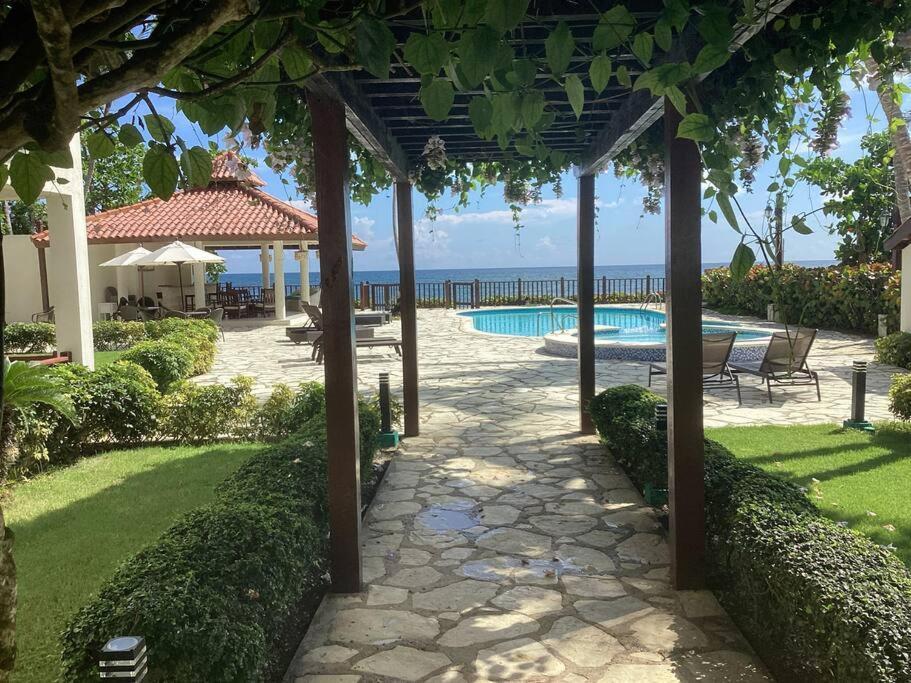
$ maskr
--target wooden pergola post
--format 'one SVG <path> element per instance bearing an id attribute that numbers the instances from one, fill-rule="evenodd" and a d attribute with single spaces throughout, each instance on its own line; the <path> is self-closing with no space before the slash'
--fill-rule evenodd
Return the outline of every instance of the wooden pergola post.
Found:
<path id="1" fill-rule="evenodd" d="M 419 402 L 416 307 L 412 186 L 410 182 L 400 181 L 395 183 L 395 196 L 397 215 L 400 278 L 399 297 L 402 336 L 403 366 L 404 433 L 406 437 L 419 435 Z"/>
<path id="2" fill-rule="evenodd" d="M 330 522 L 330 563 L 332 590 L 337 593 L 360 592 L 362 581 L 360 535 L 360 489 L 356 359 L 352 286 L 352 236 L 349 205 L 347 132 L 344 103 L 327 95 L 308 92 L 307 98 L 314 130 L 320 131 L 314 138 L 315 185 L 320 241 L 321 302 L 323 310 L 323 344 L 324 354 L 328 461 L 328 499 Z"/>
<path id="3" fill-rule="evenodd" d="M 595 174 L 586 174 L 579 177 L 578 182 L 577 239 L 577 264 L 578 346 L 577 350 L 578 362 L 580 430 L 583 434 L 592 434 L 596 431 L 587 406 L 595 394 L 594 296 Z"/>
<path id="4" fill-rule="evenodd" d="M 682 117 L 670 100 L 664 102 L 665 170 L 665 243 L 666 247 L 668 442 L 671 578 L 675 589 L 698 589 L 704 586 L 705 533 L 701 299 L 701 162 L 698 147 L 694 141 L 677 137 L 677 129 Z"/>

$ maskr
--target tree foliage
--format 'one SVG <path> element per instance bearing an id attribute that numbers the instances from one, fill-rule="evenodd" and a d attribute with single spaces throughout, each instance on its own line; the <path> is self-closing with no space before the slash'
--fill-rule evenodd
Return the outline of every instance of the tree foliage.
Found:
<path id="1" fill-rule="evenodd" d="M 893 229 L 892 216 L 895 204 L 892 162 L 894 154 L 889 134 L 884 132 L 865 135 L 861 142 L 863 156 L 852 163 L 836 157 L 817 158 L 801 170 L 798 177 L 819 189 L 826 199 L 822 209 L 824 215 L 832 219 L 829 229 L 830 233 L 839 235 L 841 241 L 836 250 L 836 256 L 843 265 L 854 265 L 875 261 L 888 261 L 891 255 L 882 245 Z"/>
<path id="2" fill-rule="evenodd" d="M 142 169 L 143 149 L 137 145 L 129 146 L 120 141 L 118 137 L 109 138 L 103 134 L 104 139 L 110 141 L 110 147 L 105 146 L 105 154 L 92 155 L 92 147 L 85 142 L 88 136 L 83 134 L 82 159 L 86 177 L 85 196 L 86 213 L 90 214 L 136 203 L 141 200 L 143 182 Z"/>

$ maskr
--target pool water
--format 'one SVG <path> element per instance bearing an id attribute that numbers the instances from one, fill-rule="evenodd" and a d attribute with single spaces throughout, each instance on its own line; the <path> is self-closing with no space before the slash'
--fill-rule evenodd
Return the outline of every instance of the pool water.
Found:
<path id="1" fill-rule="evenodd" d="M 488 333 L 515 336 L 535 337 L 566 329 L 572 329 L 577 326 L 576 309 L 568 306 L 554 307 L 552 316 L 550 306 L 507 309 L 492 309 L 468 311 L 457 314 L 471 320 L 475 330 Z M 596 337 L 604 339 L 614 339 L 636 343 L 662 343 L 666 341 L 665 316 L 662 312 L 646 309 L 597 306 L 595 310 Z M 733 324 L 704 323 L 703 333 L 738 331 L 738 340 L 763 338 L 769 335 L 761 331 L 741 328 Z M 597 331 L 597 325 L 611 328 Z"/>

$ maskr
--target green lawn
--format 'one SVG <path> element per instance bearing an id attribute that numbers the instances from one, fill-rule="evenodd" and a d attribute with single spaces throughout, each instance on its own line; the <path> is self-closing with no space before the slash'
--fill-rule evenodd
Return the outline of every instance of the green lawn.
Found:
<path id="1" fill-rule="evenodd" d="M 109 351 L 96 351 L 94 353 L 95 364 L 96 368 L 112 363 L 118 359 L 125 352 L 121 350 Z"/>
<path id="2" fill-rule="evenodd" d="M 216 485 L 261 447 L 250 443 L 201 447 L 151 448 L 113 452 L 84 459 L 70 468 L 60 469 L 13 486 L 5 502 L 6 523 L 15 533 L 14 554 L 19 576 L 18 651 L 14 683 L 45 683 L 56 680 L 59 670 L 58 637 L 72 614 L 97 591 L 121 562 L 152 541 L 180 515 L 211 500 Z"/>
<path id="3" fill-rule="evenodd" d="M 882 545 L 892 545 L 906 564 L 911 565 L 911 438 L 911 426 L 895 423 L 879 425 L 874 435 L 833 425 L 733 427 L 706 430 L 707 436 L 724 444 L 738 457 L 805 487 L 810 498 L 828 517 L 843 522 Z"/>

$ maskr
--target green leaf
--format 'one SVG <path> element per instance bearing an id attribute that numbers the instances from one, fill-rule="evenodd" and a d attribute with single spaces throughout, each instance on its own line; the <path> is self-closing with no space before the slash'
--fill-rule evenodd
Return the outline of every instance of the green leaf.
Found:
<path id="1" fill-rule="evenodd" d="M 482 138 L 489 139 L 491 123 L 493 112 L 493 107 L 490 100 L 486 97 L 482 96 L 475 96 L 470 100 L 468 109 L 470 119 L 476 131 Z"/>
<path id="2" fill-rule="evenodd" d="M 569 101 L 577 119 L 580 118 L 584 108 L 584 87 L 578 76 L 574 74 L 568 74 L 565 79 L 564 85 Z"/>
<path id="3" fill-rule="evenodd" d="M 717 223 L 718 219 L 717 211 L 713 210 L 709 210 L 707 215 L 710 220 L 714 223 Z"/>
<path id="4" fill-rule="evenodd" d="M 525 15 L 529 4 L 529 0 L 488 0 L 485 12 L 483 19 L 484 23 L 489 24 L 502 33 L 512 30 L 521 22 Z"/>
<path id="5" fill-rule="evenodd" d="M 437 121 L 444 121 L 448 116 L 453 104 L 455 95 L 454 89 L 450 81 L 442 78 L 434 78 L 430 84 L 421 88 L 419 96 L 423 106 L 429 117 Z"/>
<path id="6" fill-rule="evenodd" d="M 516 84 L 520 86 L 527 87 L 534 85 L 537 72 L 537 66 L 533 61 L 526 59 L 521 59 L 513 62 L 512 68 L 517 78 Z"/>
<path id="7" fill-rule="evenodd" d="M 491 126 L 494 133 L 498 136 L 503 136 L 508 133 L 513 129 L 517 127 L 518 112 L 517 97 L 514 93 L 499 93 L 494 96 L 492 100 L 492 105 Z"/>
<path id="8" fill-rule="evenodd" d="M 685 116 L 679 124 L 677 132 L 677 137 L 697 141 L 707 141 L 713 139 L 715 135 L 715 128 L 710 119 L 707 115 L 699 113 L 692 113 Z"/>
<path id="9" fill-rule="evenodd" d="M 548 64 L 551 70 L 555 75 L 559 75 L 565 72 L 569 65 L 575 48 L 575 40 L 567 23 L 561 20 L 554 30 L 545 41 L 545 47 Z"/>
<path id="10" fill-rule="evenodd" d="M 686 116 L 687 114 L 687 102 L 686 97 L 682 91 L 675 85 L 671 85 L 666 89 L 665 94 L 671 101 L 673 105 L 681 115 Z"/>
<path id="11" fill-rule="evenodd" d="M 663 19 L 679 32 L 683 30 L 689 20 L 690 12 L 690 8 L 687 0 L 665 0 L 665 8 L 663 14 Z"/>
<path id="12" fill-rule="evenodd" d="M 666 19 L 663 18 L 658 20 L 654 28 L 654 39 L 659 48 L 666 52 L 670 50 L 673 42 L 672 32 L 670 24 Z"/>
<path id="13" fill-rule="evenodd" d="M 314 69 L 312 61 L 307 53 L 302 49 L 295 45 L 290 45 L 282 49 L 280 59 L 286 73 L 293 80 L 297 80 L 305 77 L 313 73 Z"/>
<path id="14" fill-rule="evenodd" d="M 654 42 L 652 35 L 646 32 L 637 33 L 633 41 L 632 48 L 633 53 L 646 67 L 650 65 L 653 54 Z"/>
<path id="15" fill-rule="evenodd" d="M 473 88 L 480 84 L 493 70 L 497 55 L 495 46 L 499 41 L 499 35 L 491 26 L 481 26 L 474 30 L 464 32 L 458 46 L 461 70 L 468 87 Z"/>
<path id="16" fill-rule="evenodd" d="M 711 5 L 704 8 L 704 13 L 699 23 L 698 32 L 707 43 L 727 48 L 734 36 L 734 31 L 727 8 L 719 5 Z"/>
<path id="17" fill-rule="evenodd" d="M 47 182 L 53 180 L 54 174 L 51 167 L 39 160 L 37 155 L 24 153 L 20 151 L 12 158 L 9 167 L 10 182 L 18 197 L 24 204 L 30 204 L 37 200 Z"/>
<path id="18" fill-rule="evenodd" d="M 181 154 L 180 161 L 180 165 L 185 175 L 193 187 L 204 187 L 208 185 L 211 179 L 212 171 L 212 157 L 202 146 L 195 146 L 186 150 Z"/>
<path id="19" fill-rule="evenodd" d="M 625 65 L 622 65 L 617 68 L 616 73 L 617 82 L 627 88 L 631 88 L 632 84 L 631 78 L 629 74 L 628 69 Z"/>
<path id="20" fill-rule="evenodd" d="M 65 148 L 53 151 L 43 151 L 36 152 L 40 161 L 49 166 L 56 168 L 73 168 L 73 161 L 72 156 L 68 148 Z"/>
<path id="21" fill-rule="evenodd" d="M 720 191 L 715 198 L 719 208 L 730 226 L 737 232 L 741 232 L 730 198 L 729 194 Z"/>
<path id="22" fill-rule="evenodd" d="M 142 168 L 143 178 L 154 195 L 166 200 L 172 196 L 177 186 L 178 176 L 178 163 L 171 152 L 165 145 L 153 144 L 146 153 L 143 160 Z"/>
<path id="23" fill-rule="evenodd" d="M 391 57 L 396 43 L 395 38 L 387 24 L 367 16 L 362 16 L 356 27 L 356 38 L 358 58 L 361 63 L 369 72 L 378 78 L 388 78 L 389 74 Z"/>
<path id="24" fill-rule="evenodd" d="M 533 129 L 540 119 L 543 113 L 546 102 L 543 93 L 536 90 L 528 92 L 523 96 L 521 106 L 521 113 L 524 124 L 527 129 Z"/>
<path id="25" fill-rule="evenodd" d="M 133 147 L 142 143 L 143 142 L 143 138 L 138 128 L 131 124 L 122 124 L 118 133 L 118 138 L 120 143 L 128 147 Z"/>
<path id="26" fill-rule="evenodd" d="M 593 33 L 592 44 L 594 52 L 601 52 L 615 48 L 625 42 L 632 33 L 636 25 L 636 19 L 624 5 L 616 5 L 602 15 Z"/>
<path id="27" fill-rule="evenodd" d="M 600 94 L 608 84 L 612 74 L 612 63 L 610 58 L 606 54 L 602 54 L 595 57 L 592 61 L 590 67 L 589 74 L 592 85 L 596 92 Z"/>
<path id="28" fill-rule="evenodd" d="M 168 119 L 162 116 L 149 113 L 144 116 L 144 121 L 146 129 L 152 138 L 158 142 L 167 143 L 170 137 L 174 132 L 175 128 L 173 123 Z"/>
<path id="29" fill-rule="evenodd" d="M 277 20 L 272 20 L 268 21 L 259 21 L 254 25 L 253 39 L 254 47 L 259 51 L 264 51 L 273 46 L 279 35 L 281 28 L 281 22 Z"/>
<path id="30" fill-rule="evenodd" d="M 752 248 L 741 242 L 735 250 L 730 265 L 731 278 L 736 282 L 742 281 L 749 271 L 755 262 L 756 258 Z"/>
<path id="31" fill-rule="evenodd" d="M 5 164 L 0 164 L 0 190 L 2 190 L 5 186 L 9 177 L 9 170 Z"/>
<path id="32" fill-rule="evenodd" d="M 771 193 L 773 192 L 777 192 L 780 188 L 780 186 L 778 182 L 774 182 L 770 184 L 769 184 L 766 191 Z"/>
<path id="33" fill-rule="evenodd" d="M 784 177 L 788 175 L 791 167 L 791 160 L 787 157 L 782 157 L 779 161 L 778 169 L 780 174 Z"/>
<path id="34" fill-rule="evenodd" d="M 799 68 L 793 49 L 785 48 L 775 53 L 773 57 L 773 62 L 778 69 L 789 74 L 796 74 Z"/>
<path id="35" fill-rule="evenodd" d="M 795 216 L 792 218 L 791 225 L 792 229 L 799 234 L 803 235 L 807 235 L 812 234 L 813 231 L 810 227 L 806 222 L 804 218 L 800 216 Z"/>
<path id="36" fill-rule="evenodd" d="M 443 36 L 437 33 L 426 35 L 419 33 L 411 33 L 404 47 L 404 58 L 420 73 L 436 76 L 449 59 L 449 45 Z"/>
<path id="37" fill-rule="evenodd" d="M 727 48 L 728 47 L 709 44 L 702 48 L 696 58 L 692 66 L 692 71 L 698 74 L 707 73 L 719 68 L 729 61 L 731 54 Z"/>
<path id="38" fill-rule="evenodd" d="M 102 131 L 96 131 L 87 137 L 85 141 L 86 148 L 92 158 L 97 159 L 108 157 L 115 153 L 115 144 L 112 138 Z"/>

